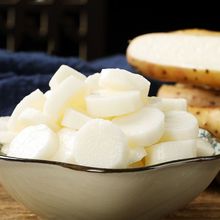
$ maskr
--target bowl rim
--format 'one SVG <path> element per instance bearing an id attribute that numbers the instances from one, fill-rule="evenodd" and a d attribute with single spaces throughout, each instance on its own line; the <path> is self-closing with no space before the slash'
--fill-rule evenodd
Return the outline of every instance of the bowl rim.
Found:
<path id="1" fill-rule="evenodd" d="M 220 154 L 217 155 L 197 157 L 181 159 L 169 161 L 148 166 L 129 168 L 103 168 L 87 166 L 62 162 L 49 160 L 34 159 L 30 159 L 13 157 L 2 155 L 0 155 L 0 160 L 13 162 L 26 163 L 42 164 L 53 165 L 73 170 L 94 173 L 124 173 L 139 172 L 162 169 L 170 167 L 179 166 L 191 163 L 196 163 L 213 161 L 220 160 Z"/>

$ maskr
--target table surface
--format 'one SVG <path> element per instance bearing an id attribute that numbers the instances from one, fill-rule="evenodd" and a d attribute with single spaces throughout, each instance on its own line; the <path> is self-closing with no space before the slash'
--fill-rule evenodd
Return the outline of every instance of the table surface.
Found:
<path id="1" fill-rule="evenodd" d="M 176 212 L 164 219 L 165 220 L 220 220 L 220 185 L 212 184 L 207 190 L 202 193 L 194 200 L 183 209 Z M 0 220 L 39 220 L 41 219 L 29 211 L 23 206 L 19 204 L 11 198 L 0 184 Z"/>

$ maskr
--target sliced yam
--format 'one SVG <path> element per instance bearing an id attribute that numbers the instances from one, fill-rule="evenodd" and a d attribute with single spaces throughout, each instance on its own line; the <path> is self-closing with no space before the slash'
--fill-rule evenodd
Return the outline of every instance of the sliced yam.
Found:
<path id="1" fill-rule="evenodd" d="M 148 153 L 145 159 L 145 165 L 153 165 L 171 161 L 176 160 L 184 159 L 188 158 L 192 158 L 197 156 L 196 142 L 195 138 L 191 140 L 186 140 L 172 141 L 159 143 L 150 147 L 150 149 L 147 149 L 147 153 Z"/>
<path id="2" fill-rule="evenodd" d="M 188 112 L 184 111 L 170 111 L 165 113 L 165 126 L 164 133 L 160 141 L 173 141 L 191 139 L 197 138 L 199 133 L 198 121 L 194 115 Z"/>
<path id="3" fill-rule="evenodd" d="M 18 117 L 17 122 L 19 129 L 16 131 L 19 131 L 26 127 L 33 125 L 44 124 L 48 126 L 48 127 L 54 131 L 58 131 L 59 130 L 59 126 L 53 121 L 49 115 L 47 115 L 40 111 L 36 109 L 32 108 L 26 108 Z"/>
<path id="4" fill-rule="evenodd" d="M 74 140 L 76 133 L 76 131 L 71 129 L 66 128 L 62 128 L 57 134 L 59 138 L 59 147 L 58 151 L 57 151 L 52 159 L 56 161 L 63 162 L 71 163 L 75 163 L 73 152 L 74 144 Z"/>
<path id="5" fill-rule="evenodd" d="M 39 124 L 41 125 L 30 126 L 25 128 L 20 132 L 15 137 L 10 144 L 7 150 L 7 155 L 9 156 L 22 158 L 37 159 L 51 159 L 51 158 L 55 153 L 58 149 L 59 144 L 59 140 L 56 133 L 46 126 L 47 125 Z"/>
<path id="6" fill-rule="evenodd" d="M 174 86 L 168 85 L 162 85 L 158 93 L 159 97 L 172 97 L 177 98 L 179 97 L 186 98 L 189 104 L 188 109 L 197 119 L 199 123 L 199 127 L 200 127 L 207 130 L 212 133 L 215 137 L 220 138 L 220 125 L 219 127 L 220 122 L 219 117 L 220 119 L 220 104 L 219 91 L 208 90 L 188 85 L 178 84 Z"/>
<path id="7" fill-rule="evenodd" d="M 2 145 L 9 144 L 11 142 L 16 135 L 17 133 L 6 130 L 0 130 L 0 144 L 4 144 Z"/>
<path id="8" fill-rule="evenodd" d="M 61 123 L 62 126 L 68 128 L 78 130 L 86 123 L 90 120 L 92 119 L 92 118 L 83 113 L 80 112 L 72 108 L 70 108 L 65 111 L 64 116 Z"/>
<path id="9" fill-rule="evenodd" d="M 47 100 L 48 97 L 49 98 L 52 92 L 53 91 L 49 90 L 44 93 L 44 94 Z"/>
<path id="10" fill-rule="evenodd" d="M 5 117 L 0 117 L 0 131 L 3 131 L 8 129 L 8 122 L 10 117 L 8 116 L 3 116 Z"/>
<path id="11" fill-rule="evenodd" d="M 49 83 L 49 85 L 51 89 L 55 89 L 61 82 L 70 76 L 72 76 L 80 80 L 84 81 L 86 78 L 87 77 L 76 70 L 66 65 L 61 65 L 57 71 L 56 72 L 51 79 Z"/>
<path id="12" fill-rule="evenodd" d="M 158 109 L 149 107 L 145 107 L 134 113 L 113 119 L 112 122 L 121 128 L 122 131 L 124 132 L 128 139 L 129 145 L 133 147 L 143 147 L 152 145 L 159 141 L 163 134 L 164 130 L 164 113 Z"/>
<path id="13" fill-rule="evenodd" d="M 130 147 L 129 156 L 129 164 L 134 164 L 140 162 L 147 154 L 147 153 L 144 147 Z"/>
<path id="14" fill-rule="evenodd" d="M 87 93 L 88 94 L 92 92 L 96 91 L 100 89 L 99 82 L 100 77 L 100 73 L 96 73 L 94 74 L 93 74 L 87 77 L 85 81 L 85 82 Z"/>
<path id="15" fill-rule="evenodd" d="M 46 100 L 46 98 L 42 92 L 38 89 L 37 89 L 22 99 L 20 102 L 15 108 L 8 122 L 8 129 L 16 132 L 19 127 L 16 127 L 20 125 L 18 125 L 17 120 L 22 111 L 26 110 L 25 109 L 30 107 L 42 111 Z"/>
<path id="16" fill-rule="evenodd" d="M 185 99 L 181 98 L 175 99 L 177 98 L 168 98 L 152 97 L 148 97 L 147 100 L 147 106 L 152 107 L 159 108 L 161 111 L 165 112 L 169 111 L 174 110 L 186 111 L 187 109 L 187 103 Z"/>
<path id="17" fill-rule="evenodd" d="M 3 146 L 1 149 L 2 152 L 4 153 L 6 152 L 6 148 L 8 147 L 3 147 L 6 145 L 10 143 L 14 137 L 15 137 L 16 133 L 8 130 L 8 122 L 10 117 L 6 116 L 2 117 L 0 117 L 0 145 L 4 145 Z M 3 152 L 3 148 L 4 148 L 4 152 Z"/>
<path id="18" fill-rule="evenodd" d="M 199 127 L 200 127 L 207 130 L 213 134 L 216 137 L 220 139 L 220 108 L 218 107 L 199 107 L 189 106 L 188 109 L 197 119 L 199 123 Z"/>
<path id="19" fill-rule="evenodd" d="M 172 82 L 180 82 L 191 83 L 197 85 L 206 85 L 215 88 L 220 88 L 220 65 L 218 57 L 220 57 L 220 36 L 216 35 L 211 36 L 205 35 L 182 34 L 176 33 L 153 33 L 139 36 L 131 41 L 127 49 L 127 58 L 129 63 L 140 71 L 145 76 L 160 80 Z"/>
<path id="20" fill-rule="evenodd" d="M 128 90 L 140 90 L 141 93 L 144 100 L 148 95 L 150 87 L 150 82 L 142 76 L 138 74 L 135 74 L 125 70 L 116 68 L 112 69 L 110 68 L 108 69 L 103 69 L 101 72 L 99 82 L 100 87 L 104 89 L 117 90 L 115 91 Z"/>
<path id="21" fill-rule="evenodd" d="M 69 76 L 69 77 L 62 81 L 56 89 L 51 92 L 50 96 L 46 99 L 44 107 L 44 112 L 46 115 L 50 115 L 53 120 L 57 123 L 61 120 L 66 109 L 74 105 L 78 105 L 78 102 L 83 102 L 83 95 L 81 95 L 85 89 L 85 85 L 84 81 L 78 79 L 72 76 Z"/>
<path id="22" fill-rule="evenodd" d="M 88 96 L 86 96 L 86 102 L 87 110 L 90 115 L 94 117 L 99 117 L 103 118 L 115 116 L 118 116 L 131 113 L 136 111 L 141 108 L 144 104 L 141 95 L 140 91 L 136 90 L 126 91 L 119 91 L 117 92 L 113 91 L 101 90 L 94 93 L 93 93 Z"/>
<path id="23" fill-rule="evenodd" d="M 86 123 L 77 133 L 74 140 L 74 145 L 73 152 L 76 162 L 81 165 L 104 168 L 126 168 L 128 165 L 129 149 L 126 137 L 119 127 L 115 125 L 111 122 L 106 120 L 100 119 L 93 119 Z"/>
<path id="24" fill-rule="evenodd" d="M 162 98 L 183 98 L 187 100 L 188 105 L 192 106 L 203 107 L 216 106 L 220 106 L 220 92 L 218 91 L 208 89 L 200 88 L 195 86 L 183 84 L 177 84 L 175 85 L 163 85 L 159 88 L 158 93 L 157 95 Z"/>

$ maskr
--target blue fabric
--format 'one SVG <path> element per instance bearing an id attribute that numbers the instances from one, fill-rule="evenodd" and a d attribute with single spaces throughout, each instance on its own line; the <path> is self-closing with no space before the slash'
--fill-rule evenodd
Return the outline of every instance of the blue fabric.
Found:
<path id="1" fill-rule="evenodd" d="M 116 55 L 111 57 L 107 57 L 90 62 L 86 62 L 80 59 L 73 57 L 66 58 L 62 57 L 51 56 L 44 53 L 28 52 L 20 52 L 14 53 L 4 50 L 0 50 L 0 115 L 9 115 L 12 111 L 15 106 L 24 96 L 28 94 L 32 91 L 38 88 L 44 92 L 48 89 L 48 83 L 51 77 L 61 64 L 65 64 L 74 68 L 81 72 L 87 76 L 94 73 L 99 72 L 104 68 L 121 68 L 134 72 L 136 71 L 127 63 L 125 56 L 121 55 Z M 160 82 L 152 81 L 151 91 L 150 94 L 155 95 L 157 90 L 160 85 Z"/>

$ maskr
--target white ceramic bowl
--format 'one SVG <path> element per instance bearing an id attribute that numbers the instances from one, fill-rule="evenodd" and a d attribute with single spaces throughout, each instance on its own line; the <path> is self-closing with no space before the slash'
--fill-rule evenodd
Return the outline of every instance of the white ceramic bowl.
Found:
<path id="1" fill-rule="evenodd" d="M 24 159 L 13 158 L 5 156 L 0 156 L 0 181 L 7 191 L 18 201 L 22 203 L 33 212 L 46 219 L 71 220 L 144 220 L 156 220 L 182 207 L 188 203 L 207 187 L 215 177 L 220 169 L 220 154 L 215 156 L 195 158 L 174 161 L 148 167 L 125 169 L 104 169 L 81 166 L 49 161 Z"/>

